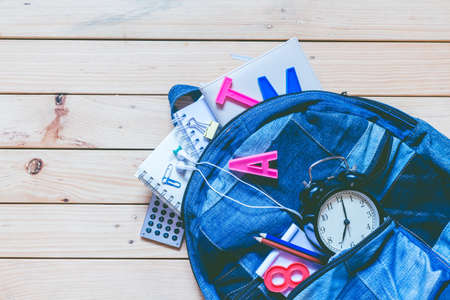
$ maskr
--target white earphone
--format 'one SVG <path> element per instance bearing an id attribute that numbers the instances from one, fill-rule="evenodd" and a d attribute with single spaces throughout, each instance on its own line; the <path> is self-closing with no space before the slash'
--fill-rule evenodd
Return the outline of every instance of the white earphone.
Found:
<path id="1" fill-rule="evenodd" d="M 245 182 L 234 174 L 227 170 L 223 168 L 212 163 L 206 161 L 202 162 L 197 162 L 191 157 L 179 146 L 172 152 L 179 161 L 178 161 L 175 167 L 178 172 L 191 171 L 197 171 L 202 177 L 209 188 L 219 195 L 236 203 L 242 206 L 250 208 L 261 209 L 279 209 L 287 211 L 297 216 L 302 220 L 303 218 L 301 214 L 295 210 L 284 206 L 277 201 L 272 197 L 265 192 L 249 183 Z M 220 170 L 226 173 L 234 178 L 238 181 L 261 193 L 277 205 L 278 206 L 260 206 L 250 205 L 246 204 L 227 195 L 216 190 L 209 182 L 206 177 L 201 170 L 196 167 L 198 165 L 206 165 L 211 166 Z M 187 164 L 191 162 L 191 165 Z"/>
<path id="2" fill-rule="evenodd" d="M 178 148 L 172 151 L 177 159 L 181 161 L 185 160 L 193 162 L 195 160 L 187 154 L 182 148 L 181 146 L 178 146 Z"/>
<path id="3" fill-rule="evenodd" d="M 173 153 L 178 160 L 175 167 L 178 172 L 189 171 L 194 171 L 198 169 L 195 167 L 195 163 L 193 158 L 188 155 L 181 147 L 182 146 L 178 146 L 178 148 L 174 150 L 173 149 Z M 194 162 L 194 165 L 190 165 L 185 162 Z"/>
<path id="4" fill-rule="evenodd" d="M 178 161 L 175 167 L 178 172 L 189 171 L 194 171 L 198 169 L 195 166 L 189 165 L 182 161 Z"/>

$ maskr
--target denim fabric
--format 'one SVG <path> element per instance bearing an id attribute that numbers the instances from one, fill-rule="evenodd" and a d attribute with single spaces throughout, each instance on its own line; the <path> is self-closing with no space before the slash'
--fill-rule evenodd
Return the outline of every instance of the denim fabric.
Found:
<path id="1" fill-rule="evenodd" d="M 187 96 L 191 98 L 195 101 L 196 100 L 201 96 L 201 92 L 200 91 L 197 87 L 188 85 L 176 85 L 171 88 L 171 89 L 168 94 L 169 103 L 172 114 L 177 111 L 176 102 L 182 97 Z"/>
<path id="2" fill-rule="evenodd" d="M 447 263 L 435 253 L 426 245 L 415 237 L 403 227 L 390 221 L 388 227 L 360 249 L 353 252 L 349 251 L 333 262 L 334 266 L 312 283 L 304 288 L 294 299 L 353 299 L 357 298 L 368 299 L 426 299 L 438 295 L 441 287 L 450 279 Z"/>
<path id="3" fill-rule="evenodd" d="M 200 159 L 226 168 L 229 160 L 236 157 L 274 150 L 279 151 L 276 164 L 280 178 L 276 181 L 241 175 L 243 179 L 258 186 L 286 206 L 299 210 L 302 204 L 298 197 L 303 188 L 302 180 L 308 180 L 307 171 L 310 164 L 329 155 L 344 155 L 358 171 L 368 174 L 371 181 L 371 192 L 389 216 L 380 228 L 355 247 L 338 255 L 326 266 L 297 287 L 289 296 L 293 299 L 355 299 L 424 299 L 448 296 L 450 230 L 448 225 L 450 217 L 450 140 L 422 121 L 411 117 L 391 107 L 369 100 L 316 91 L 312 91 L 278 97 L 261 103 L 240 115 L 226 125 L 209 145 Z M 206 299 L 282 299 L 282 295 L 269 292 L 255 272 L 270 250 L 254 241 L 252 237 L 261 231 L 280 236 L 296 218 L 283 211 L 246 208 L 219 196 L 208 188 L 199 174 L 194 172 L 185 194 L 183 208 L 187 246 L 193 272 Z M 215 188 L 232 197 L 252 205 L 273 205 L 270 200 L 217 169 L 202 165 L 198 166 Z M 314 170 L 314 176 L 319 179 L 343 169 L 339 162 L 331 161 Z"/>

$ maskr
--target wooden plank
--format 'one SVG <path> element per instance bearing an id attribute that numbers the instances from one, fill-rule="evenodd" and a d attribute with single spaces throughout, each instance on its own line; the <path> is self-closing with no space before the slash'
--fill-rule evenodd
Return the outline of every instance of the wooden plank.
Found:
<path id="1" fill-rule="evenodd" d="M 134 176 L 139 164 L 152 152 L 148 151 L 107 151 L 103 150 L 89 151 L 57 150 L 52 151 L 46 150 L 0 150 L 0 203 L 64 203 L 141 204 L 149 203 L 150 191 Z"/>
<path id="2" fill-rule="evenodd" d="M 176 83 L 188 83 L 196 85 L 209 81 L 242 64 L 242 61 L 232 59 L 230 54 L 235 53 L 254 57 L 276 46 L 279 42 L 207 42 L 113 41 L 62 41 L 0 40 L 0 93 L 37 93 L 166 94 L 171 86 Z M 352 94 L 385 96 L 394 95 L 409 95 L 446 96 L 450 95 L 450 43 L 354 43 L 304 42 L 303 47 L 325 90 L 339 91 L 345 90 Z"/>
<path id="3" fill-rule="evenodd" d="M 8 111 L 0 119 L 0 147 L 13 147 L 40 148 L 44 147 L 59 148 L 79 148 L 150 149 L 156 147 L 171 130 L 169 118 L 169 107 L 165 96 L 159 96 L 69 95 L 65 96 L 63 105 L 56 103 L 54 95 L 0 95 L 0 111 Z M 450 123 L 446 121 L 450 113 L 450 98 L 440 97 L 382 97 L 376 99 L 399 108 L 410 114 L 424 119 L 446 134 L 450 136 Z M 22 166 L 26 163 L 20 155 L 20 172 L 22 173 Z M 72 157 L 76 161 L 83 161 L 83 157 Z"/>
<path id="4" fill-rule="evenodd" d="M 444 134 L 450 137 L 450 122 L 448 121 L 450 114 L 450 98 L 443 97 L 439 98 L 415 97 L 374 97 L 373 99 L 387 104 L 397 108 L 411 115 L 411 116 L 419 118 L 429 123 Z"/>
<path id="5" fill-rule="evenodd" d="M 25 257 L 82 258 L 187 258 L 185 245 L 180 249 L 173 248 L 140 238 L 139 234 L 146 210 L 146 205 L 31 205 L 3 204 L 0 208 L 0 257 L 13 258 Z M 110 195 L 109 191 L 104 191 L 105 194 Z"/>
<path id="6" fill-rule="evenodd" d="M 235 0 L 221 1 L 194 0 L 176 1 L 135 1 L 105 0 L 93 1 L 48 0 L 21 2 L 9 0 L 0 2 L 0 26 L 2 37 L 37 38 L 103 38 L 192 39 L 286 39 L 294 35 L 309 40 L 449 40 L 450 24 L 450 5 L 448 1 L 438 0 L 423 1 L 417 0 L 402 0 L 392 1 L 384 0 L 365 2 L 363 6 L 359 0 L 352 0 L 336 2 L 332 0 L 318 1 L 309 0 L 291 1 L 281 1 L 261 0 L 256 2 Z"/>
<path id="7" fill-rule="evenodd" d="M 159 144 L 162 140 L 171 130 L 169 106 L 166 96 L 98 96 L 69 95 L 61 97 L 52 95 L 0 95 L 0 111 L 5 112 L 0 119 L 0 147 L 9 147 L 96 148 L 152 148 Z"/>
<path id="8" fill-rule="evenodd" d="M 0 288 L 0 299 L 8 299 L 21 300 L 62 299 L 68 300 L 129 299 L 202 299 L 201 293 L 196 283 L 188 262 L 184 260 L 57 260 L 41 260 L 2 259 L 0 263 L 0 277 L 2 281 Z"/>

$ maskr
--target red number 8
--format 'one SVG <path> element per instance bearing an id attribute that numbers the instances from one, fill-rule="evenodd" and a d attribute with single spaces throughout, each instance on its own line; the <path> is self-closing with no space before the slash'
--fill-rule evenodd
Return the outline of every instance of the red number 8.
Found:
<path id="1" fill-rule="evenodd" d="M 293 288 L 295 287 L 304 280 L 310 275 L 309 270 L 304 264 L 296 262 L 292 264 L 287 268 L 280 266 L 273 266 L 268 269 L 264 275 L 264 282 L 269 291 L 274 292 L 283 292 L 289 288 Z M 282 275 L 283 282 L 276 284 L 273 282 L 275 275 Z M 297 272 L 303 275 L 299 281 L 293 281 L 292 276 Z"/>

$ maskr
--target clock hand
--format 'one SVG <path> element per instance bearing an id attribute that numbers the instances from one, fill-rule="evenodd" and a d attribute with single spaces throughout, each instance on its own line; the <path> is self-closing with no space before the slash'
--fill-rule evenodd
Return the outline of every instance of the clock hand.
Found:
<path id="1" fill-rule="evenodd" d="M 342 205 L 345 218 L 344 223 L 345 225 L 343 234 L 341 243 L 343 243 L 343 241 L 344 241 L 347 230 L 347 228 L 350 223 L 350 221 L 349 221 L 346 213 L 346 209 L 344 204 L 344 200 L 345 199 L 341 198 L 341 203 Z"/>
<path id="2" fill-rule="evenodd" d="M 349 227 L 350 221 L 347 219 L 344 220 L 344 225 L 345 225 L 343 234 L 341 243 L 343 243 L 343 242 L 345 238 L 346 232 L 348 231 L 347 228 Z M 350 235 L 350 232 L 349 233 Z"/>
<path id="3" fill-rule="evenodd" d="M 342 238 L 341 244 L 342 244 L 345 238 L 346 233 L 348 224 L 345 224 L 345 225 Z"/>
<path id="4" fill-rule="evenodd" d="M 343 198 L 342 201 L 341 201 L 344 213 L 345 218 L 344 223 L 348 223 L 351 221 L 349 221 L 347 216 L 345 207 Z"/>

